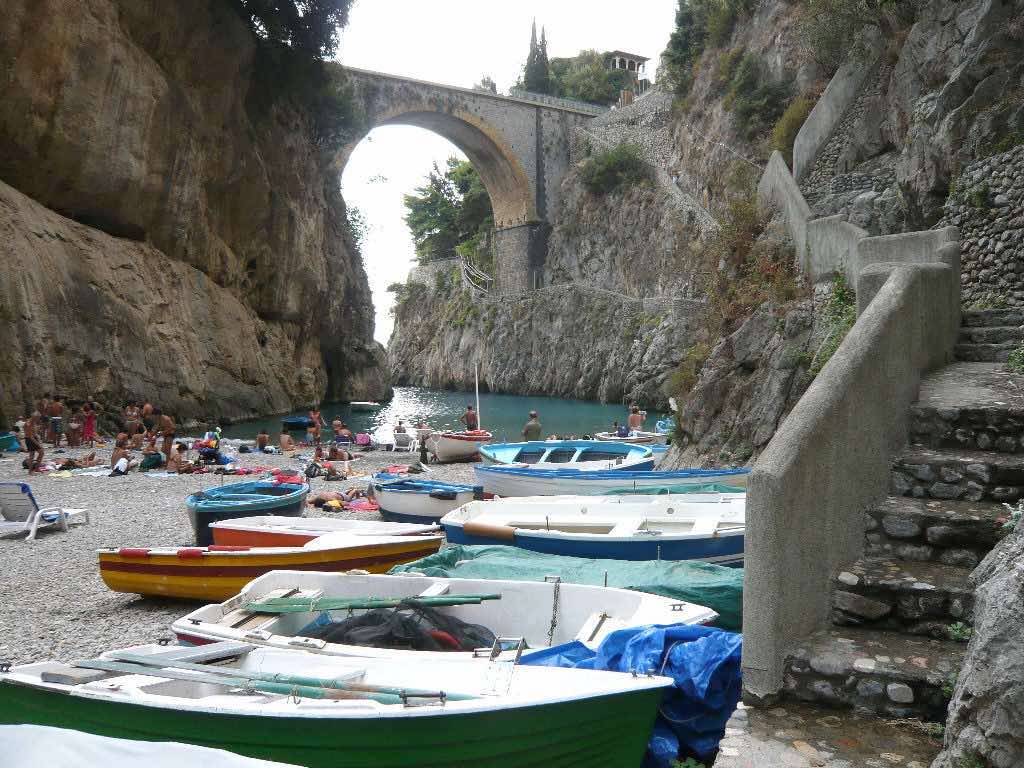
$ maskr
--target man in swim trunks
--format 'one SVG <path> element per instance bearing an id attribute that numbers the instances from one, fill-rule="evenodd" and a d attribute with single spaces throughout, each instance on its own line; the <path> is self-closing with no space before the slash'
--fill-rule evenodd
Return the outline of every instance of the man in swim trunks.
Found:
<path id="1" fill-rule="evenodd" d="M 312 423 L 307 429 L 307 438 L 311 445 L 319 445 L 321 441 L 321 433 L 323 424 L 321 415 L 319 410 L 314 407 L 309 412 L 309 418 Z"/>
<path id="2" fill-rule="evenodd" d="M 161 451 L 165 459 L 169 456 L 174 439 L 176 430 L 176 426 L 174 421 L 169 415 L 165 414 L 158 408 L 153 408 L 152 413 L 155 423 L 154 427 L 157 434 L 161 435 L 163 439 Z"/>
<path id="3" fill-rule="evenodd" d="M 479 426 L 479 418 L 472 405 L 467 405 L 466 410 L 461 419 L 466 428 L 467 431 L 476 431 Z"/>
<path id="4" fill-rule="evenodd" d="M 61 439 L 64 434 L 64 415 L 65 409 L 60 396 L 55 396 L 50 402 L 48 411 L 49 419 L 49 430 L 53 437 L 53 444 L 55 448 L 60 445 Z"/>

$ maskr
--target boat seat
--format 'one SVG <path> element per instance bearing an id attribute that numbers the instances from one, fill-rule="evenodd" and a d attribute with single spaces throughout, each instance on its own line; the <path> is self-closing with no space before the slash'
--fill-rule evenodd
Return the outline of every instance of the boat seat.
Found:
<path id="1" fill-rule="evenodd" d="M 433 584 L 419 594 L 419 597 L 429 597 L 442 596 L 448 594 L 450 590 L 450 584 L 446 582 L 438 582 Z"/>
<path id="2" fill-rule="evenodd" d="M 708 516 L 694 520 L 694 525 L 691 533 L 700 536 L 709 536 L 714 534 L 717 530 L 720 519 L 717 517 Z"/>
<path id="3" fill-rule="evenodd" d="M 193 663 L 205 663 L 225 660 L 247 654 L 256 647 L 252 645 L 235 641 L 226 640 L 195 647 L 169 647 L 168 650 L 145 655 L 155 661 L 177 661 Z M 117 658 L 116 652 L 113 658 Z"/>

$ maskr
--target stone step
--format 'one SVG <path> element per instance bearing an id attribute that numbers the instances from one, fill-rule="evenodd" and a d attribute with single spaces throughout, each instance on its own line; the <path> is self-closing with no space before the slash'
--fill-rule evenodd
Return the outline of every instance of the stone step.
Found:
<path id="1" fill-rule="evenodd" d="M 994 363 L 961 363 L 947 366 L 924 377 L 921 383 L 918 402 L 911 407 L 910 441 L 931 448 L 955 448 L 1012 453 L 1024 449 L 1024 377 Z"/>
<path id="2" fill-rule="evenodd" d="M 891 632 L 849 627 L 831 627 L 813 634 L 800 643 L 787 659 L 784 687 L 787 695 L 806 701 L 874 712 L 879 715 L 900 718 L 915 717 L 934 722 L 944 722 L 952 687 L 963 660 L 965 646 L 951 641 L 909 636 Z"/>
<path id="3" fill-rule="evenodd" d="M 961 320 L 963 326 L 974 327 L 1015 326 L 1024 325 L 1024 308 L 1010 309 L 963 310 Z"/>
<path id="4" fill-rule="evenodd" d="M 923 561 L 936 561 L 949 565 L 974 568 L 1005 534 L 1002 527 L 1009 517 L 1009 511 L 1001 503 L 919 499 L 907 497 L 890 496 L 867 510 L 865 518 L 866 534 L 866 554 L 889 556 L 904 560 Z"/>
<path id="5" fill-rule="evenodd" d="M 839 572 L 833 580 L 832 607 L 832 623 L 843 626 L 863 626 L 943 639 L 967 640 L 965 629 L 971 622 L 974 600 L 969 568 L 933 562 L 914 562 L 883 556 L 866 556 Z"/>
<path id="6" fill-rule="evenodd" d="M 1024 328 L 1017 326 L 983 326 L 979 327 L 961 327 L 958 336 L 958 343 L 969 344 L 999 344 L 1005 342 L 1013 342 L 1019 345 L 1024 341 Z"/>
<path id="7" fill-rule="evenodd" d="M 981 344 L 957 343 L 954 349 L 954 353 L 957 360 L 968 362 L 1006 362 L 1011 352 L 1019 346 L 1019 342 L 1001 342 L 1003 343 Z"/>
<path id="8" fill-rule="evenodd" d="M 892 475 L 892 491 L 893 495 L 950 500 L 1016 502 L 1024 492 L 1024 454 L 1005 454 L 992 452 L 949 449 L 932 449 L 920 446 L 911 446 L 894 461 Z"/>

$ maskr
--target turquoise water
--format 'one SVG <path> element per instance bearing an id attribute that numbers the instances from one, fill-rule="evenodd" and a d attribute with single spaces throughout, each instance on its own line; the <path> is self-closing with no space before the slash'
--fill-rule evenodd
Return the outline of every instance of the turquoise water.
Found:
<path id="1" fill-rule="evenodd" d="M 538 411 L 545 435 L 581 435 L 609 429 L 613 421 L 625 421 L 628 412 L 624 405 L 606 405 L 597 402 L 545 397 L 532 397 L 480 393 L 481 427 L 494 433 L 498 441 L 521 440 L 521 430 L 530 410 Z M 422 419 L 433 429 L 462 429 L 459 420 L 467 405 L 475 403 L 474 394 L 414 387 L 395 387 L 393 399 L 375 412 L 354 412 L 344 405 L 325 404 L 320 410 L 328 426 L 337 414 L 355 432 L 373 432 L 381 426 L 396 424 L 400 418 L 409 426 Z M 223 437 L 251 439 L 264 427 L 275 439 L 281 428 L 280 416 L 266 419 L 242 422 L 224 428 Z M 648 411 L 647 425 L 653 429 L 654 422 L 663 415 Z M 293 415 L 307 415 L 304 410 Z"/>

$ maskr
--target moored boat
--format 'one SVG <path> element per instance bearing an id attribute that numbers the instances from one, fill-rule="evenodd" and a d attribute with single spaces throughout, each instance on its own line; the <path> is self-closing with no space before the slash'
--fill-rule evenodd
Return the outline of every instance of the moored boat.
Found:
<path id="1" fill-rule="evenodd" d="M 487 492 L 502 496 L 596 495 L 614 492 L 630 493 L 645 488 L 694 485 L 723 484 L 744 489 L 750 469 L 726 469 L 714 470 L 692 469 L 668 471 L 625 471 L 613 470 L 581 471 L 569 469 L 548 470 L 512 466 L 476 465 L 474 470 L 478 484 Z"/>
<path id="2" fill-rule="evenodd" d="M 297 517 L 302 514 L 309 487 L 306 483 L 291 483 L 264 479 L 214 487 L 189 495 L 186 500 L 189 518 L 194 532 L 197 545 L 206 546 L 214 542 L 208 525 L 216 521 L 241 517 L 273 514 L 281 516 Z"/>
<path id="3" fill-rule="evenodd" d="M 649 432 L 637 430 L 632 430 L 625 436 L 620 436 L 612 432 L 598 432 L 593 435 L 597 441 L 608 442 L 614 442 L 637 445 L 664 444 L 667 440 L 668 434 L 657 432 Z"/>
<path id="4" fill-rule="evenodd" d="M 238 595 L 223 603 L 204 606 L 175 621 L 172 628 L 180 642 L 191 644 L 230 640 L 284 648 L 300 646 L 314 653 L 379 657 L 418 656 L 437 659 L 458 657 L 487 659 L 487 654 L 477 653 L 483 642 L 489 649 L 497 638 L 522 638 L 530 650 L 578 640 L 593 649 L 610 633 L 621 628 L 654 624 L 710 624 L 718 615 L 711 609 L 673 599 L 625 589 L 555 582 L 436 578 L 409 574 L 392 576 L 274 571 L 247 584 Z M 366 632 L 371 618 L 376 626 L 386 625 L 384 616 L 369 616 L 374 606 L 389 601 L 399 602 L 392 613 L 410 617 L 426 628 L 421 636 L 412 636 L 404 625 L 397 634 Z M 428 633 L 432 613 L 418 612 L 420 605 L 441 614 L 446 636 Z M 498 597 L 499 599 L 458 602 L 458 596 Z M 295 611 L 273 613 L 275 600 L 285 609 L 298 602 Z M 474 630 L 464 638 L 460 636 L 460 621 Z"/>
<path id="5" fill-rule="evenodd" d="M 412 536 L 440 531 L 439 526 L 433 523 L 417 524 L 347 519 L 330 517 L 298 518 L 271 516 L 258 516 L 225 520 L 212 523 L 210 527 L 215 545 L 235 545 L 269 547 L 286 546 L 301 546 L 315 538 L 329 533 L 344 532 L 356 535 Z"/>
<path id="6" fill-rule="evenodd" d="M 52 662 L 19 665 L 0 673 L 0 722 L 66 726 L 115 737 L 200 744 L 252 757 L 298 763 L 311 768 L 396 768 L 408 766 L 491 765 L 515 768 L 538 765 L 615 768 L 640 764 L 663 691 L 673 683 L 668 678 L 601 671 L 530 667 L 495 661 L 483 675 L 480 662 L 340 657 L 230 643 L 187 649 L 149 645 L 113 651 L 69 665 Z"/>
<path id="7" fill-rule="evenodd" d="M 450 544 L 513 545 L 536 552 L 586 558 L 625 560 L 697 560 L 722 565 L 742 565 L 745 527 L 745 494 L 684 495 L 631 497 L 550 497 L 528 499 L 496 499 L 487 503 L 471 502 L 445 516 L 441 523 Z"/>
<path id="8" fill-rule="evenodd" d="M 374 411 L 380 408 L 381 404 L 375 401 L 354 401 L 349 403 L 349 409 L 354 412 L 367 412 Z"/>
<path id="9" fill-rule="evenodd" d="M 307 416 L 290 416 L 281 419 L 282 427 L 290 431 L 302 431 L 306 430 L 314 424 L 313 420 Z"/>
<path id="10" fill-rule="evenodd" d="M 484 464 L 507 465 L 526 465 L 539 469 L 556 469 L 560 468 L 586 470 L 611 469 L 629 469 L 638 471 L 653 469 L 654 461 L 651 450 L 643 446 L 620 443 L 599 443 L 589 440 L 554 440 L 491 444 L 481 447 L 479 452 Z"/>
<path id="11" fill-rule="evenodd" d="M 472 430 L 459 432 L 433 432 L 426 440 L 427 449 L 435 460 L 440 462 L 463 461 L 471 459 L 478 453 L 480 447 L 493 439 L 493 434 L 484 430 Z"/>
<path id="12" fill-rule="evenodd" d="M 448 512 L 474 499 L 474 486 L 409 477 L 392 479 L 387 476 L 374 475 L 371 482 L 370 492 L 380 508 L 381 516 L 388 521 L 412 523 L 436 522 Z"/>
<path id="13" fill-rule="evenodd" d="M 269 571 L 285 569 L 336 572 L 358 569 L 379 573 L 385 572 L 395 565 L 411 561 L 436 552 L 442 543 L 441 535 L 405 536 L 359 536 L 341 532 L 320 536 L 299 547 L 233 547 L 111 548 L 98 550 L 100 574 L 106 585 L 114 591 L 145 595 L 203 600 L 223 600 L 238 592 L 250 580 Z"/>

